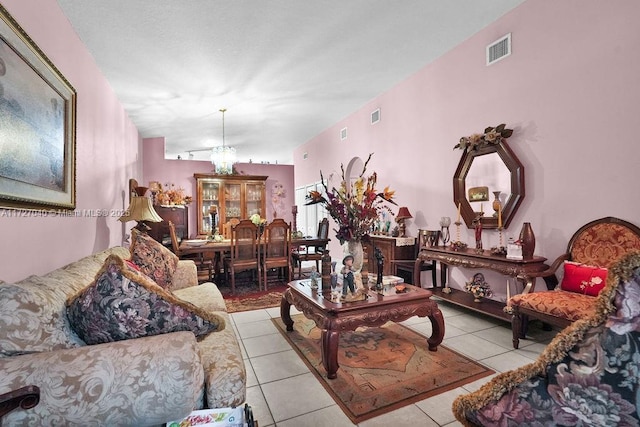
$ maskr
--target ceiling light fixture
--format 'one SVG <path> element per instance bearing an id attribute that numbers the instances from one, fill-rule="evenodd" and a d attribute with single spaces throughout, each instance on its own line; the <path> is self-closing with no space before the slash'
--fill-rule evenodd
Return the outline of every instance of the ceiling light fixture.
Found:
<path id="1" fill-rule="evenodd" d="M 214 164 L 216 173 L 228 175 L 233 173 L 233 166 L 236 161 L 236 149 L 232 147 L 227 147 L 225 143 L 225 137 L 224 116 L 227 109 L 223 108 L 218 111 L 222 112 L 222 134 L 223 142 L 222 146 L 215 147 L 212 149 L 211 160 L 212 164 Z"/>

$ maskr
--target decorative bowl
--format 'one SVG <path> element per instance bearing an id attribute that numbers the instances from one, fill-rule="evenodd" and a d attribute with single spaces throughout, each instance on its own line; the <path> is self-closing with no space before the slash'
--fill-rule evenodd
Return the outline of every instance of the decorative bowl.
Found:
<path id="1" fill-rule="evenodd" d="M 395 285 L 396 293 L 402 293 L 406 291 L 406 286 L 404 285 Z"/>

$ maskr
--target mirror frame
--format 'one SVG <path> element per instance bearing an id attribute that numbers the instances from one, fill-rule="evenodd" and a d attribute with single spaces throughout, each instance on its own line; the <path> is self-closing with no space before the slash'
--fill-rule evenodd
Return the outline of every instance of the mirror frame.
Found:
<path id="1" fill-rule="evenodd" d="M 466 196 L 466 178 L 470 170 L 473 161 L 476 157 L 493 153 L 497 153 L 509 171 L 510 172 L 511 192 L 506 202 L 502 207 L 502 214 L 503 228 L 507 229 L 517 210 L 525 196 L 524 167 L 515 155 L 503 140 L 503 141 L 495 145 L 485 145 L 473 150 L 465 149 L 457 168 L 453 178 L 453 198 L 456 208 L 460 205 L 461 216 L 468 228 L 474 228 L 472 222 L 475 218 L 475 214 Z M 498 225 L 497 217 L 493 217 L 492 215 L 482 217 L 482 224 L 483 228 L 492 229 L 496 229 Z"/>

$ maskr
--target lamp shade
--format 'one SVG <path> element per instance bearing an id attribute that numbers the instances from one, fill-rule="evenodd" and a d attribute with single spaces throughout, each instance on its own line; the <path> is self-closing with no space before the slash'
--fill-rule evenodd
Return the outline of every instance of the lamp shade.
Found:
<path id="1" fill-rule="evenodd" d="M 132 197 L 129 208 L 127 210 L 119 219 L 120 222 L 136 221 L 162 222 L 163 220 L 156 212 L 154 209 L 150 199 L 143 196 L 139 196 L 137 197 Z"/>
<path id="2" fill-rule="evenodd" d="M 397 215 L 396 216 L 396 220 L 402 220 L 410 218 L 412 218 L 412 216 L 407 207 L 400 207 Z"/>

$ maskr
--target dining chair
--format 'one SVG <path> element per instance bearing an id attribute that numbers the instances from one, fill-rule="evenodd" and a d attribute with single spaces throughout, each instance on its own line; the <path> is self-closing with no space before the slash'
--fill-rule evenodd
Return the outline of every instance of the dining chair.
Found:
<path id="1" fill-rule="evenodd" d="M 174 253 L 178 258 L 188 260 L 192 260 L 195 262 L 196 266 L 199 271 L 206 271 L 208 275 L 208 280 L 213 282 L 213 268 L 214 270 L 213 260 L 205 258 L 203 252 L 196 253 L 190 254 L 185 254 L 180 250 L 175 225 L 172 221 L 168 221 L 170 236 L 171 237 L 172 249 Z"/>
<path id="2" fill-rule="evenodd" d="M 241 221 L 237 218 L 233 218 L 223 224 L 223 228 L 222 233 L 224 238 L 226 239 L 230 239 L 233 227 L 237 226 L 240 222 Z"/>
<path id="3" fill-rule="evenodd" d="M 255 270 L 254 281 L 257 274 L 258 287 L 261 289 L 260 261 L 260 254 L 258 242 L 258 227 L 249 220 L 245 219 L 239 221 L 238 224 L 231 228 L 230 236 L 231 242 L 231 248 L 230 255 L 224 259 L 226 280 L 228 284 L 230 275 L 231 291 L 235 295 L 235 276 L 237 272 L 248 270 Z"/>
<path id="4" fill-rule="evenodd" d="M 316 267 L 316 271 L 320 272 L 319 264 L 326 249 L 326 243 L 322 245 L 308 246 L 302 245 L 292 250 L 292 257 L 294 268 L 298 267 L 298 279 L 301 279 L 302 271 L 302 261 L 315 261 Z M 317 236 L 320 239 L 328 239 L 329 223 L 326 217 L 319 222 Z"/>
<path id="5" fill-rule="evenodd" d="M 268 283 L 267 278 L 267 272 L 273 268 L 286 268 L 287 274 L 287 282 L 291 282 L 292 268 L 290 253 L 291 241 L 291 230 L 290 225 L 280 218 L 276 218 L 266 226 L 263 234 L 264 242 L 264 250 L 262 264 L 264 289 L 266 292 Z"/>

